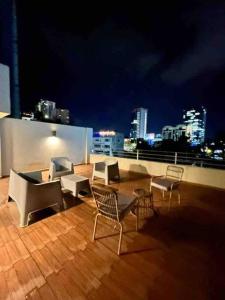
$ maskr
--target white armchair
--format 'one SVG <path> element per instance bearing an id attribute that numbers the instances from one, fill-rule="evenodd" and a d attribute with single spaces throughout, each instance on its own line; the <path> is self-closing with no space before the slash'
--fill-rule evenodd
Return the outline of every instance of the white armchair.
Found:
<path id="1" fill-rule="evenodd" d="M 52 206 L 58 205 L 60 209 L 63 207 L 63 203 L 60 180 L 48 182 L 41 182 L 42 179 L 41 172 L 39 171 L 27 173 L 18 173 L 11 169 L 10 171 L 9 188 L 8 195 L 10 201 L 10 198 L 15 201 L 19 210 L 20 216 L 20 227 L 28 226 L 29 215 L 34 212 Z"/>
<path id="2" fill-rule="evenodd" d="M 118 161 L 114 160 L 107 160 L 100 162 L 96 162 L 93 167 L 92 180 L 96 179 L 94 178 L 96 177 L 103 178 L 105 181 L 105 185 L 108 185 L 110 181 L 111 180 L 115 180 L 115 179 L 119 181 L 120 179 L 119 169 L 118 165 Z"/>
<path id="3" fill-rule="evenodd" d="M 51 159 L 49 171 L 49 180 L 53 180 L 62 176 L 63 176 L 75 173 L 74 172 L 73 163 L 66 157 L 55 157 Z"/>

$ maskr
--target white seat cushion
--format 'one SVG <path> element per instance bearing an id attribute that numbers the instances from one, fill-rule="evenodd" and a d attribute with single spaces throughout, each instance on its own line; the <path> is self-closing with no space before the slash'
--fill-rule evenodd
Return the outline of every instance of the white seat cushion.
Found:
<path id="1" fill-rule="evenodd" d="M 170 191 L 171 190 L 171 186 L 173 185 L 173 189 L 174 189 L 179 186 L 179 181 L 173 179 L 162 177 L 158 177 L 160 178 L 154 178 L 151 185 L 154 187 L 158 188 L 158 189 L 166 191 Z"/>

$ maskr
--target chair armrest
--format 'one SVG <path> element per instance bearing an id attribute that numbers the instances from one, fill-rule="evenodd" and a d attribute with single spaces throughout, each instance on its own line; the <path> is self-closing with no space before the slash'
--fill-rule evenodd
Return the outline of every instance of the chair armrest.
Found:
<path id="1" fill-rule="evenodd" d="M 55 162 L 54 164 L 54 162 L 50 162 L 49 173 L 50 180 L 53 180 L 55 176 L 56 172 Z"/>
<path id="2" fill-rule="evenodd" d="M 73 163 L 69 160 L 65 160 L 65 167 L 70 170 L 72 171 L 73 169 Z"/>

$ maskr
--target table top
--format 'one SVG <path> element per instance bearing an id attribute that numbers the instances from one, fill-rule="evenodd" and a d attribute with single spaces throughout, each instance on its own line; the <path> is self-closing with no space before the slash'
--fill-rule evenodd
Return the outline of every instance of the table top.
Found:
<path id="1" fill-rule="evenodd" d="M 75 182 L 77 182 L 86 180 L 90 180 L 88 178 L 83 176 L 74 174 L 69 174 L 71 175 L 66 175 L 61 177 L 62 182 L 63 180 L 67 180 Z"/>

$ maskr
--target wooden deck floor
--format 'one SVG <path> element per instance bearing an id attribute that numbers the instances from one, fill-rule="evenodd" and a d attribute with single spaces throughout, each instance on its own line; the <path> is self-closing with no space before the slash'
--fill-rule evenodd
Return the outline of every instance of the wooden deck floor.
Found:
<path id="1" fill-rule="evenodd" d="M 51 211 L 45 211 L 45 217 L 41 214 L 36 214 L 31 225 L 25 228 L 18 228 L 18 213 L 15 203 L 6 204 L 8 183 L 8 178 L 0 179 L 0 299 L 41 299 L 45 300 L 58 299 L 158 299 L 199 299 L 225 299 L 225 192 L 214 189 L 187 184 L 182 184 L 182 200 L 180 208 L 175 201 L 172 209 L 168 211 L 165 203 L 157 203 L 160 210 L 160 217 L 152 217 L 143 222 L 140 232 L 135 232 L 135 218 L 131 215 L 125 220 L 125 232 L 122 245 L 122 254 L 119 258 L 116 254 L 118 239 L 118 234 L 108 222 L 102 220 L 97 232 L 98 238 L 107 235 L 109 237 L 100 238 L 95 242 L 90 241 L 93 228 L 93 202 L 91 198 L 75 199 L 71 196 L 66 198 L 67 209 L 60 213 L 49 215 Z M 135 187 L 148 187 L 149 178 L 123 172 L 121 184 L 113 184 L 123 193 L 130 195 Z M 90 177 L 91 171 L 91 166 L 80 166 L 76 168 L 76 173 Z M 153 197 L 158 200 L 161 196 L 156 192 Z"/>

